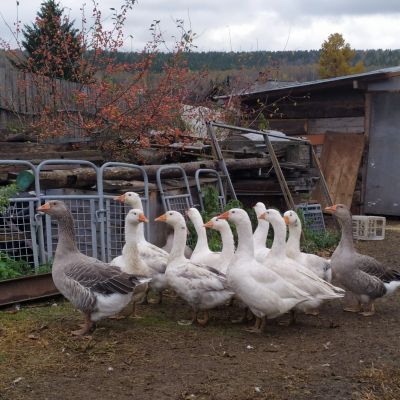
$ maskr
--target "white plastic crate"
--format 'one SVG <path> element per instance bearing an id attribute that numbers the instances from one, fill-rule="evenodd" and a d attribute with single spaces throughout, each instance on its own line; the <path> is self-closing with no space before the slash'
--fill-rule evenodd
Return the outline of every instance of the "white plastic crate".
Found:
<path id="1" fill-rule="evenodd" d="M 385 234 L 386 218 L 378 216 L 368 216 L 352 215 L 353 231 L 353 237 L 358 240 L 382 240 L 385 238 Z"/>

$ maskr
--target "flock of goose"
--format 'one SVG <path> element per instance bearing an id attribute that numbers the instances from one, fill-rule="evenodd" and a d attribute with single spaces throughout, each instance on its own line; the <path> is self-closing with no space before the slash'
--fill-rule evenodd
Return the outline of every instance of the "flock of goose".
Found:
<path id="1" fill-rule="evenodd" d="M 156 221 L 168 223 L 174 230 L 172 247 L 169 253 L 147 241 L 144 234 L 144 225 L 147 221 L 139 195 L 133 192 L 128 192 L 114 199 L 132 207 L 125 217 L 125 244 L 121 254 L 108 264 L 83 254 L 77 248 L 74 231 L 74 223 L 71 213 L 62 201 L 52 200 L 39 207 L 38 211 L 46 213 L 59 222 L 59 238 L 52 269 L 53 280 L 58 289 L 85 317 L 82 328 L 71 333 L 84 336 L 94 330 L 96 321 L 108 317 L 121 318 L 120 312 L 131 314 L 135 312 L 135 303 L 146 300 L 150 289 L 157 291 L 161 303 L 163 290 L 170 288 L 192 307 L 192 321 L 204 326 L 209 318 L 208 310 L 227 304 L 236 298 L 242 306 L 246 315 L 249 309 L 257 319 L 252 331 L 263 331 L 267 319 L 275 318 L 286 313 L 290 313 L 290 322 L 294 322 L 297 313 L 318 314 L 319 308 L 324 301 L 345 297 L 345 311 L 359 312 L 365 316 L 374 314 L 374 299 L 392 293 L 400 284 L 400 273 L 384 266 L 374 259 L 356 252 L 353 243 L 350 211 L 343 205 L 330 206 L 325 210 L 335 215 L 342 228 L 341 240 L 330 260 L 300 251 L 301 222 L 295 211 L 286 211 L 283 216 L 275 209 L 267 209 L 263 203 L 257 203 L 254 208 L 258 218 L 258 226 L 253 234 L 250 218 L 245 211 L 236 207 L 204 223 L 198 209 L 192 208 L 187 211 L 187 217 L 193 222 L 198 239 L 190 259 L 185 256 L 187 229 L 184 216 L 177 211 L 169 211 L 158 217 Z M 210 252 L 207 241 L 206 228 L 219 230 L 222 240 L 222 252 Z M 270 225 L 274 231 L 274 240 L 270 249 L 265 246 Z M 236 227 L 238 242 L 236 249 L 229 222 Z M 333 276 L 340 288 L 330 283 Z M 287 241 L 287 225 L 289 229 L 289 236 Z"/>

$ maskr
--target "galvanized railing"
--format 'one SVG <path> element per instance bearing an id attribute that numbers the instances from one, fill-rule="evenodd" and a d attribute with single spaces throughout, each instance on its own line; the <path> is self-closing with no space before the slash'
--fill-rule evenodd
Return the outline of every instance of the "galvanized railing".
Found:
<path id="1" fill-rule="evenodd" d="M 35 166 L 27 161 L 13 160 L 0 160 L 0 165 L 20 165 L 33 173 L 35 190 L 29 191 L 30 197 L 11 197 L 9 206 L 0 216 L 0 252 L 4 252 L 10 257 L 16 260 L 26 261 L 35 268 L 50 261 L 54 255 L 57 239 L 57 225 L 48 215 L 37 214 L 36 208 L 45 201 L 56 199 L 64 201 L 70 209 L 75 221 L 75 230 L 78 248 L 84 253 L 107 262 L 121 253 L 124 242 L 124 221 L 126 213 L 128 207 L 112 200 L 113 195 L 104 191 L 104 174 L 107 168 L 119 166 L 141 171 L 144 188 L 141 197 L 145 214 L 149 215 L 149 203 L 148 180 L 147 174 L 143 167 L 134 164 L 120 163 L 106 163 L 100 168 L 87 160 L 46 160 Z M 85 166 L 92 168 L 96 175 L 96 184 L 94 189 L 84 194 L 74 193 L 74 189 L 68 189 L 67 193 L 62 189 L 54 189 L 44 190 L 40 178 L 40 173 L 46 166 L 55 164 Z M 148 227 L 144 234 L 149 238 Z"/>

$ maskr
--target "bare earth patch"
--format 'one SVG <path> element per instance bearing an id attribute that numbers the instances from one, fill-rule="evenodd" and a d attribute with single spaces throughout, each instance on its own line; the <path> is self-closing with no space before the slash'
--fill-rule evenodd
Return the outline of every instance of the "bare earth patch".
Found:
<path id="1" fill-rule="evenodd" d="M 190 311 L 181 300 L 168 297 L 163 305 L 140 306 L 137 313 L 144 318 L 101 322 L 90 339 L 73 338 L 69 333 L 81 322 L 81 316 L 67 303 L 57 298 L 57 307 L 50 304 L 25 306 L 18 312 L 0 311 L 0 399 L 10 400 L 107 399 L 179 399 L 183 400 L 262 399 L 325 399 L 384 400 L 400 398 L 400 370 L 399 347 L 400 317 L 399 310 L 400 293 L 377 302 L 377 314 L 370 318 L 343 312 L 339 301 L 325 305 L 319 317 L 299 316 L 297 325 L 290 327 L 280 326 L 274 321 L 270 322 L 266 333 L 257 335 L 246 332 L 243 325 L 232 325 L 230 321 L 242 313 L 236 306 L 213 310 L 211 323 L 205 328 L 178 325 L 177 320 L 190 317 Z M 391 223 L 385 241 L 357 243 L 361 251 L 399 268 L 399 253 L 400 233 L 399 224 Z"/>

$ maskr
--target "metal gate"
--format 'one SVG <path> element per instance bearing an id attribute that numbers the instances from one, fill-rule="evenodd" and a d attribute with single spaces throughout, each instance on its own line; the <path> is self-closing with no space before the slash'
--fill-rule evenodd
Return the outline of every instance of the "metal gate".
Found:
<path id="1" fill-rule="evenodd" d="M 37 179 L 37 191 L 40 200 L 46 201 L 54 199 L 64 201 L 72 213 L 75 223 L 75 230 L 77 245 L 80 251 L 93 257 L 104 259 L 98 250 L 104 247 L 104 240 L 100 235 L 99 239 L 97 226 L 98 222 L 98 210 L 102 210 L 100 196 L 98 191 L 99 183 L 99 175 L 97 166 L 89 161 L 81 160 L 47 160 L 40 163 L 36 168 L 38 178 L 41 171 L 47 165 L 61 164 L 76 165 L 85 165 L 91 167 L 95 171 L 96 177 L 96 189 L 92 192 L 82 195 L 83 194 L 73 193 L 75 189 L 55 189 L 49 190 L 44 194 L 41 190 L 40 179 Z M 39 242 L 41 255 L 40 259 L 47 263 L 54 255 L 57 241 L 58 230 L 56 221 L 45 215 L 44 222 L 44 229 L 40 229 Z"/>
<path id="2" fill-rule="evenodd" d="M 0 214 L 0 251 L 12 258 L 19 261 L 27 261 L 31 266 L 38 267 L 40 263 L 39 261 L 38 240 L 37 236 L 38 232 L 38 225 L 35 219 L 35 210 L 38 203 L 37 191 L 35 189 L 30 197 L 13 197 L 9 199 L 9 206 L 4 212 Z M 36 167 L 28 161 L 12 160 L 1 160 L 0 165 L 21 165 L 31 172 L 36 183 L 37 179 Z"/>
<path id="3" fill-rule="evenodd" d="M 183 168 L 178 165 L 165 165 L 167 166 L 162 166 L 157 170 L 156 177 L 158 189 L 159 189 L 162 202 L 165 211 L 173 210 L 178 211 L 185 215 L 185 211 L 189 208 L 193 207 L 193 203 L 192 196 L 190 190 L 189 184 L 186 173 Z M 166 190 L 163 182 L 162 173 L 166 171 L 170 171 L 172 170 L 178 170 L 180 173 L 184 183 L 184 188 L 187 193 L 181 194 L 173 194 L 174 190 Z"/>
<path id="4" fill-rule="evenodd" d="M 201 210 L 205 212 L 204 197 L 204 193 L 201 187 L 200 175 L 204 174 L 208 175 L 212 175 L 216 177 L 216 185 L 213 184 L 213 186 L 216 186 L 218 191 L 218 204 L 221 212 L 223 211 L 226 205 L 226 199 L 224 189 L 220 175 L 216 170 L 212 169 L 198 169 L 195 174 L 195 178 Z"/>

